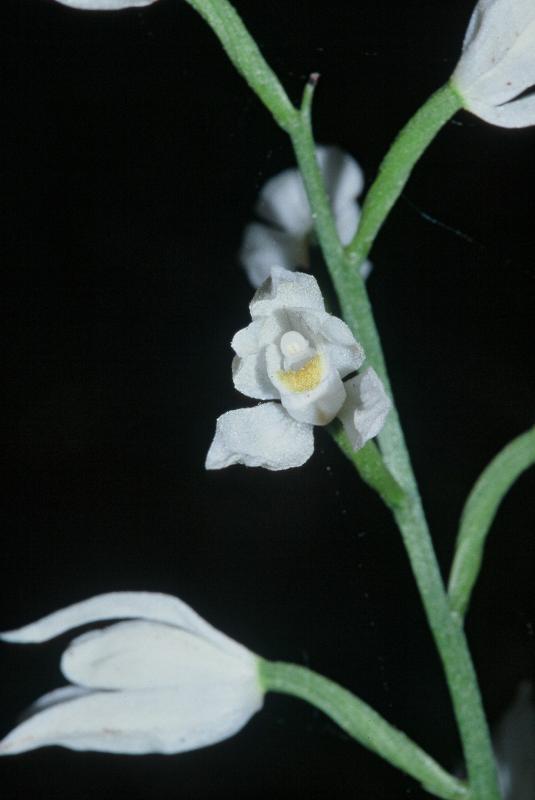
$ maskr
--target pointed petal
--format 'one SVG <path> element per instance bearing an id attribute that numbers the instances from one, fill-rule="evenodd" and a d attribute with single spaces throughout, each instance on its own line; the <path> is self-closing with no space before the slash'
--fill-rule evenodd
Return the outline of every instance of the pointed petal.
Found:
<path id="1" fill-rule="evenodd" d="M 262 704 L 263 698 L 257 677 L 244 681 L 210 684 L 200 681 L 181 689 L 169 689 L 116 692 L 95 692 L 48 707 L 16 727 L 0 744 L 0 755 L 10 755 L 50 745 L 57 745 L 80 751 L 87 750 L 129 754 L 162 753 L 168 754 L 182 752 L 209 745 L 229 737 L 241 729 Z"/>
<path id="2" fill-rule="evenodd" d="M 38 643 L 48 640 L 73 628 L 94 622 L 113 619 L 142 619 L 155 621 L 182 628 L 205 638 L 228 652 L 241 654 L 246 659 L 250 658 L 249 651 L 210 625 L 189 606 L 179 599 L 166 594 L 146 592 L 113 592 L 99 595 L 67 607 L 19 629 L 0 634 L 0 640 L 16 643 Z"/>
<path id="3" fill-rule="evenodd" d="M 306 194 L 301 177 L 296 168 L 285 170 L 267 181 L 260 193 L 256 212 L 264 219 L 296 237 L 301 238 L 305 237 L 312 228 L 312 219 Z"/>
<path id="4" fill-rule="evenodd" d="M 252 655 L 246 660 L 226 652 L 201 637 L 175 627 L 147 621 L 130 621 L 120 623 L 77 637 L 64 652 L 61 662 L 61 669 L 66 678 L 74 683 L 94 689 L 133 689 L 170 688 L 177 686 L 186 686 L 199 681 L 210 683 L 233 681 L 239 678 L 247 678 L 256 675 L 256 659 Z"/>
<path id="5" fill-rule="evenodd" d="M 55 0 L 60 4 L 80 10 L 117 10 L 126 8 L 130 8 L 146 6 L 152 4 L 156 0 Z"/>
<path id="6" fill-rule="evenodd" d="M 266 403 L 252 408 L 245 408 L 227 412 L 218 418 L 215 436 L 208 453 L 206 461 L 206 469 L 219 469 L 235 464 L 264 467 L 270 470 L 281 470 L 303 465 L 313 453 L 313 434 L 311 426 L 298 423 L 291 418 L 278 403 Z"/>
<path id="7" fill-rule="evenodd" d="M 344 383 L 347 394 L 347 399 L 339 415 L 351 443 L 355 450 L 362 448 L 367 441 L 377 436 L 383 426 L 387 415 L 391 407 L 391 403 L 385 392 L 382 382 L 372 368 L 368 368 L 365 372 Z"/>
<path id="8" fill-rule="evenodd" d="M 272 267 L 277 266 L 290 270 L 307 267 L 309 258 L 306 241 L 304 237 L 285 232 L 257 223 L 251 223 L 246 227 L 239 256 L 240 262 L 244 268 L 251 284 L 257 289 L 270 275 Z"/>
<path id="9" fill-rule="evenodd" d="M 298 272 L 292 272 L 276 267 L 271 270 L 270 277 L 256 292 L 250 305 L 250 309 L 253 320 L 263 316 L 268 316 L 280 309 L 300 307 L 315 310 L 324 311 L 324 303 L 322 295 L 316 280 L 313 276 Z"/>

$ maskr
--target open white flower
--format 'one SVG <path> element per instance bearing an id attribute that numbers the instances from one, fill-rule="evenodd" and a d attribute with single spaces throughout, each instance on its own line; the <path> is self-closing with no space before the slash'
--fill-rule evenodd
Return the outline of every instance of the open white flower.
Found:
<path id="1" fill-rule="evenodd" d="M 253 287 L 257 288 L 269 277 L 271 269 L 275 264 L 289 270 L 308 269 L 310 242 L 313 230 L 313 220 L 301 175 L 297 169 L 287 169 L 269 180 L 262 188 L 256 208 L 258 215 L 269 224 L 253 223 L 246 227 L 240 252 L 240 260 Z M 352 240 L 357 228 L 360 212 L 356 199 L 361 193 L 363 186 L 362 172 L 356 161 L 349 155 L 338 148 L 332 146 L 316 148 L 317 159 L 324 178 L 341 242 L 346 246 Z M 366 278 L 372 267 L 367 261 L 361 269 L 362 276 Z"/>
<path id="2" fill-rule="evenodd" d="M 220 469 L 236 463 L 279 470 L 302 465 L 313 453 L 313 425 L 325 426 L 339 415 L 355 449 L 360 448 L 381 429 L 391 405 L 380 380 L 371 368 L 359 376 L 343 380 L 359 369 L 364 361 L 364 352 L 345 323 L 326 312 L 318 284 L 312 276 L 275 267 L 267 281 L 257 290 L 250 305 L 252 322 L 233 337 L 232 346 L 236 353 L 233 363 L 233 378 L 236 389 L 253 399 L 278 401 L 227 412 L 217 419 L 216 433 L 206 459 L 206 469 Z"/>
<path id="3" fill-rule="evenodd" d="M 535 0 L 479 0 L 472 15 L 464 41 L 462 56 L 453 74 L 451 82 L 463 101 L 463 106 L 484 120 L 496 125 L 513 128 L 535 125 L 535 95 L 519 96 L 535 85 Z"/>
<path id="4" fill-rule="evenodd" d="M 49 745 L 59 745 L 74 750 L 90 750 L 129 754 L 160 753 L 171 754 L 207 746 L 231 736 L 242 728 L 263 703 L 263 692 L 259 680 L 256 656 L 211 626 L 178 598 L 163 594 L 142 592 L 117 592 L 97 596 L 63 609 L 21 629 L 1 634 L 2 639 L 9 642 L 32 643 L 45 641 L 75 627 L 100 620 L 129 619 L 75 638 L 64 653 L 61 662 L 62 672 L 72 684 L 43 695 L 29 710 L 30 715 L 0 742 L 0 755 L 10 755 Z"/>
<path id="5" fill-rule="evenodd" d="M 157 1 L 155 0 L 56 0 L 56 2 L 80 10 L 118 10 L 128 8 L 141 7 L 149 5 Z"/>

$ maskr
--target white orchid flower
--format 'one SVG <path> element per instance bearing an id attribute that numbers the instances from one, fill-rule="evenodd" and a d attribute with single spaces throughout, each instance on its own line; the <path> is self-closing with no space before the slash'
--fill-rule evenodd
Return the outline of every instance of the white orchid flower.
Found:
<path id="1" fill-rule="evenodd" d="M 61 657 L 61 670 L 71 684 L 43 696 L 29 709 L 30 716 L 0 742 L 0 755 L 15 754 L 50 745 L 58 745 L 74 750 L 89 750 L 128 754 L 160 753 L 171 754 L 207 746 L 231 736 L 242 728 L 263 703 L 263 692 L 259 681 L 256 656 L 211 626 L 182 601 L 169 595 L 143 592 L 117 592 L 97 596 L 63 609 L 18 630 L 0 634 L 4 641 L 22 643 L 43 642 L 72 628 L 101 620 L 129 619 L 75 638 Z"/>
<path id="2" fill-rule="evenodd" d="M 391 405 L 380 380 L 371 368 L 358 377 L 342 380 L 359 370 L 364 360 L 364 352 L 345 323 L 326 312 L 318 284 L 313 276 L 274 267 L 267 281 L 257 290 L 250 305 L 252 322 L 233 337 L 232 346 L 236 354 L 233 363 L 234 387 L 247 396 L 255 399 L 277 401 L 227 412 L 218 418 L 214 438 L 206 459 L 206 469 L 220 469 L 236 463 L 278 470 L 301 466 L 313 453 L 313 425 L 325 426 L 339 416 L 355 449 L 360 448 L 381 429 Z"/>
<path id="3" fill-rule="evenodd" d="M 290 270 L 309 268 L 309 249 L 313 228 L 313 220 L 302 179 L 298 169 L 287 169 L 269 180 L 261 190 L 256 209 L 259 216 L 269 224 L 253 223 L 246 227 L 240 252 L 240 260 L 253 287 L 257 288 L 269 277 L 272 266 L 277 265 Z M 363 189 L 363 176 L 360 167 L 352 157 L 338 148 L 332 147 L 317 147 L 316 154 L 330 200 L 338 234 L 343 245 L 349 244 L 356 231 L 360 215 L 360 211 L 356 199 Z M 360 270 L 363 277 L 367 277 L 372 267 L 367 261 Z"/>
<path id="4" fill-rule="evenodd" d="M 463 106 L 484 120 L 496 125 L 512 128 L 523 127 L 535 124 L 535 98 L 533 94 L 521 97 L 523 93 L 535 85 L 535 0 L 479 0 L 472 15 L 464 41 L 462 55 L 452 77 L 451 82 L 463 101 Z"/>
<path id="5" fill-rule="evenodd" d="M 146 6 L 156 2 L 156 0 L 55 0 L 60 4 L 80 10 L 118 10 L 128 8 L 134 8 Z"/>

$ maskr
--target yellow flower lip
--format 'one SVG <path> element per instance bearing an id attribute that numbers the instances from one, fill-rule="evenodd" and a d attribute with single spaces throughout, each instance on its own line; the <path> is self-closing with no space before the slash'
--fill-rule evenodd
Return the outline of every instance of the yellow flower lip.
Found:
<path id="1" fill-rule="evenodd" d="M 318 386 L 322 379 L 324 374 L 324 366 L 322 357 L 318 354 L 305 363 L 302 367 L 296 370 L 280 370 L 277 374 L 278 379 L 292 392 L 299 393 L 313 390 Z"/>

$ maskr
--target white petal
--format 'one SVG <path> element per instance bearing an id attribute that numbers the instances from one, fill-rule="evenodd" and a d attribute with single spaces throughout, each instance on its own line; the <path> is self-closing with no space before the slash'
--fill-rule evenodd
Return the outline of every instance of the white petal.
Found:
<path id="1" fill-rule="evenodd" d="M 206 461 L 206 469 L 219 469 L 235 464 L 264 467 L 270 470 L 281 470 L 303 465 L 313 453 L 313 434 L 311 426 L 298 423 L 289 416 L 279 404 L 266 403 L 252 408 L 245 408 L 227 412 L 218 418 L 215 436 L 208 453 Z"/>
<path id="2" fill-rule="evenodd" d="M 391 407 L 391 403 L 385 392 L 382 382 L 371 367 L 364 372 L 344 384 L 347 394 L 347 400 L 339 415 L 352 446 L 356 450 L 362 448 L 367 441 L 375 437 L 381 430 L 387 415 Z"/>
<path id="3" fill-rule="evenodd" d="M 352 157 L 337 147 L 318 147 L 316 151 L 319 165 L 325 181 L 326 188 L 331 204 L 337 228 L 342 244 L 347 245 L 355 234 L 359 217 L 359 210 L 356 199 L 363 189 L 363 176 L 360 167 Z"/>
<path id="4" fill-rule="evenodd" d="M 267 374 L 265 355 L 265 346 L 279 339 L 284 332 L 283 321 L 275 314 L 268 317 L 263 317 L 254 321 L 247 327 L 237 332 L 232 341 L 231 345 L 237 354 L 232 363 L 233 382 L 237 390 L 246 396 L 261 400 L 278 399 L 278 392 L 273 386 Z"/>
<path id="5" fill-rule="evenodd" d="M 519 127 L 533 123 L 524 110 L 510 114 L 505 106 L 503 112 L 498 107 L 520 95 L 535 83 L 535 5 L 532 0 L 484 0 L 479 2 L 472 16 L 466 36 L 462 55 L 451 80 L 463 98 L 464 107 L 486 120 L 507 127 Z"/>
<path id="6" fill-rule="evenodd" d="M 197 682 L 215 683 L 233 681 L 240 678 L 250 678 L 256 674 L 256 660 L 252 655 L 246 660 L 226 652 L 201 637 L 175 627 L 147 621 L 131 621 L 117 624 L 79 636 L 71 643 L 62 656 L 61 669 L 66 678 L 74 683 L 94 689 L 138 689 L 184 687 Z"/>
<path id="7" fill-rule="evenodd" d="M 492 124 L 508 128 L 520 128 L 535 125 L 535 96 L 531 95 L 521 99 L 496 107 L 478 103 L 473 103 L 469 110 L 482 119 Z"/>
<path id="8" fill-rule="evenodd" d="M 245 269 L 248 278 L 253 287 L 257 288 L 270 276 L 271 268 L 276 265 L 289 270 L 307 267 L 309 260 L 307 242 L 303 236 L 298 236 L 257 223 L 251 223 L 246 227 L 240 252 L 240 261 Z"/>
<path id="9" fill-rule="evenodd" d="M 251 657 L 249 651 L 210 625 L 189 606 L 179 599 L 166 594 L 146 592 L 114 592 L 99 595 L 67 607 L 42 618 L 36 622 L 16 630 L 0 634 L 0 639 L 16 643 L 39 643 L 59 635 L 73 628 L 94 622 L 112 619 L 144 619 L 179 627 L 201 636 L 229 652 L 240 654 L 246 659 Z"/>
<path id="10" fill-rule="evenodd" d="M 278 226 L 283 230 L 299 238 L 305 237 L 312 228 L 312 218 L 302 179 L 296 168 L 285 170 L 267 181 L 260 193 L 256 212 L 265 220 Z"/>
<path id="11" fill-rule="evenodd" d="M 343 384 L 337 371 L 329 362 L 325 355 L 318 354 L 313 371 L 305 372 L 307 365 L 299 370 L 291 371 L 283 371 L 282 357 L 279 348 L 273 345 L 268 347 L 266 353 L 268 372 L 274 385 L 279 389 L 282 404 L 293 419 L 300 423 L 323 426 L 328 424 L 337 415 L 345 400 L 346 394 Z M 294 376 L 302 376 L 301 383 L 305 386 L 312 381 L 319 380 L 311 389 L 300 388 L 296 390 L 292 384 L 296 382 Z M 316 376 L 317 369 L 321 373 Z"/>
<path id="12" fill-rule="evenodd" d="M 324 311 L 324 303 L 322 295 L 316 280 L 313 276 L 298 272 L 292 272 L 276 267 L 271 270 L 271 276 L 256 292 L 250 305 L 250 309 L 253 320 L 263 316 L 272 315 L 276 310 L 299 307 L 314 310 Z"/>
<path id="13" fill-rule="evenodd" d="M 81 10 L 116 10 L 128 8 L 146 6 L 152 4 L 156 0 L 55 0 L 60 4 Z"/>
<path id="14" fill-rule="evenodd" d="M 169 754 L 187 751 L 209 745 L 229 737 L 241 729 L 255 712 L 262 706 L 263 698 L 257 677 L 244 681 L 210 684 L 200 681 L 185 688 L 115 692 L 95 692 L 51 706 L 30 718 L 13 730 L 0 744 L 0 755 L 10 755 L 49 745 L 59 745 L 74 750 L 86 750 L 130 754 L 159 753 Z"/>
<path id="15" fill-rule="evenodd" d="M 92 691 L 82 686 L 69 686 L 58 688 L 47 693 L 36 700 L 31 706 L 27 708 L 22 716 L 23 720 L 28 718 L 36 713 L 54 705 L 89 694 Z"/>
<path id="16" fill-rule="evenodd" d="M 472 83 L 485 73 L 496 68 L 506 54 L 514 45 L 519 36 L 535 19 L 535 10 L 532 0 L 479 0 L 472 15 L 463 46 L 463 54 L 456 71 L 462 74 L 462 79 L 467 84 Z"/>
<path id="17" fill-rule="evenodd" d="M 322 337 L 327 343 L 325 350 L 330 361 L 342 378 L 360 368 L 364 360 L 364 352 L 362 348 L 357 342 L 347 324 L 340 319 L 329 314 L 323 321 L 320 329 Z"/>
<path id="18" fill-rule="evenodd" d="M 357 229 L 360 216 L 360 209 L 354 201 L 344 207 L 334 210 L 334 216 L 336 228 L 341 242 L 345 247 L 352 241 Z"/>
<path id="19" fill-rule="evenodd" d="M 263 400 L 267 400 L 278 399 L 279 395 L 269 378 L 266 370 L 265 353 L 260 353 L 243 358 L 235 357 L 232 363 L 232 375 L 235 388 L 243 394 L 254 399 Z"/>

